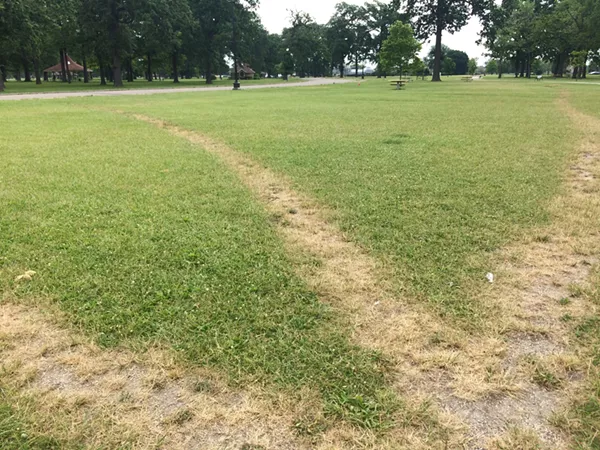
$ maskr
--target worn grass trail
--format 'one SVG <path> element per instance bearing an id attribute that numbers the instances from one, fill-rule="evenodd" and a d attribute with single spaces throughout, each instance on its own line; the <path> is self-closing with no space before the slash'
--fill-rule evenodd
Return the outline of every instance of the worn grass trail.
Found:
<path id="1" fill-rule="evenodd" d="M 265 167 L 250 158 L 207 136 L 169 124 L 161 120 L 135 113 L 135 118 L 163 129 L 176 136 L 198 145 L 205 150 L 220 157 L 266 207 L 277 225 L 277 229 L 287 245 L 288 255 L 307 255 L 309 258 L 296 257 L 297 271 L 323 302 L 330 304 L 341 314 L 344 323 L 350 324 L 354 343 L 383 353 L 397 364 L 418 349 L 439 320 L 422 308 L 405 304 L 392 297 L 388 286 L 382 285 L 382 277 L 377 272 L 381 267 L 373 258 L 347 239 L 343 233 L 324 218 L 327 214 L 324 208 L 308 197 L 299 193 L 292 188 L 289 180 Z M 393 438 L 377 445 L 418 445 L 419 440 L 412 441 L 403 426 L 393 429 Z M 405 423 L 410 429 L 415 425 L 413 433 L 433 445 L 449 438 L 442 426 L 428 437 L 423 435 L 417 423 Z M 353 434 L 351 430 L 333 429 L 325 434 L 322 440 L 338 444 Z M 425 399 L 415 399 L 401 414 L 411 415 L 418 411 L 424 415 L 428 413 Z M 407 377 L 395 370 L 395 376 Z M 356 440 L 362 432 L 351 438 Z"/>
<path id="2" fill-rule="evenodd" d="M 192 364 L 221 371 L 231 384 L 259 386 L 276 393 L 284 393 L 299 402 L 310 398 L 312 416 L 319 418 L 319 429 L 339 420 L 377 429 L 387 423 L 395 402 L 386 395 L 385 366 L 378 355 L 348 343 L 348 334 L 330 309 L 295 275 L 265 212 L 232 174 L 217 159 L 185 142 L 136 120 L 123 120 L 122 116 L 78 109 L 26 103 L 5 107 L 10 111 L 0 144 L 2 160 L 0 200 L 3 213 L 0 217 L 0 283 L 3 301 L 41 305 L 55 303 L 66 313 L 66 321 L 90 334 L 100 346 L 128 346 L 139 350 L 154 344 L 171 348 Z M 313 434 L 312 421 L 305 425 L 302 413 L 294 423 Z M 17 277 L 29 270 L 37 272 L 33 279 L 17 281 Z"/>
<path id="3" fill-rule="evenodd" d="M 517 241 L 497 252 L 497 281 L 485 295 L 492 301 L 500 303 L 504 316 L 500 321 L 506 327 L 502 332 L 506 343 L 501 359 L 496 367 L 514 387 L 514 395 L 480 399 L 474 403 L 450 402 L 450 407 L 463 417 L 478 436 L 490 438 L 497 445 L 512 448 L 536 448 L 546 445 L 556 448 L 570 448 L 572 436 L 564 435 L 564 417 L 584 385 L 583 379 L 593 376 L 588 369 L 591 360 L 577 343 L 572 324 L 577 323 L 589 315 L 595 316 L 596 307 L 592 301 L 581 293 L 590 288 L 590 275 L 600 256 L 600 198 L 600 149 L 599 143 L 600 121 L 580 112 L 569 104 L 567 94 L 563 93 L 557 104 L 557 111 L 567 115 L 576 131 L 575 148 L 568 168 L 562 178 L 562 190 L 549 204 L 550 224 L 532 230 L 528 239 Z"/>
<path id="4" fill-rule="evenodd" d="M 444 439 L 454 445 L 469 442 L 473 444 L 489 441 L 495 446 L 518 438 L 532 445 L 551 444 L 556 447 L 565 446 L 564 436 L 550 425 L 551 416 L 566 404 L 551 380 L 563 380 L 568 373 L 581 373 L 577 358 L 563 347 L 569 330 L 560 319 L 565 309 L 559 302 L 569 295 L 568 289 L 585 278 L 593 259 L 573 257 L 564 245 L 573 246 L 574 242 L 567 237 L 572 214 L 560 214 L 551 227 L 534 231 L 541 234 L 556 232 L 552 238 L 535 237 L 532 243 L 521 243 L 500 252 L 499 259 L 521 262 L 501 269 L 503 279 L 481 298 L 502 317 L 485 323 L 484 332 L 470 337 L 411 302 L 402 301 L 392 295 L 380 272 L 385 269 L 323 218 L 329 215 L 325 209 L 292 189 L 290 182 L 249 158 L 206 136 L 147 116 L 136 114 L 137 119 L 148 122 L 199 145 L 223 159 L 259 197 L 277 221 L 290 253 L 307 252 L 321 261 L 321 266 L 300 269 L 302 275 L 323 300 L 332 304 L 354 324 L 354 340 L 361 345 L 379 350 L 394 361 L 397 389 L 415 405 L 424 405 L 432 394 L 438 406 L 453 416 L 438 416 L 438 434 L 430 443 Z M 571 204 L 573 209 L 588 208 L 568 184 L 565 195 L 555 199 L 551 212 L 564 211 L 559 205 Z M 572 314 L 585 310 L 587 305 L 579 303 L 570 308 Z M 562 363 L 562 373 L 555 374 L 547 369 L 550 363 L 555 370 Z M 465 435 L 459 431 L 461 420 L 470 427 Z M 541 258 L 540 251 L 548 252 L 553 256 Z M 555 286 L 552 295 L 548 295 L 548 285 Z M 431 335 L 437 336 L 437 342 L 431 342 Z M 589 150 L 583 160 L 589 159 Z"/>
<path id="5" fill-rule="evenodd" d="M 155 124 L 220 156 L 259 197 L 278 221 L 290 253 L 307 251 L 323 263 L 319 268 L 301 269 L 302 274 L 323 300 L 330 302 L 355 324 L 355 343 L 382 351 L 395 362 L 396 387 L 404 396 L 425 404 L 431 393 L 442 409 L 456 417 L 439 416 L 438 431 L 446 441 L 480 443 L 488 440 L 493 446 L 519 439 L 533 446 L 545 443 L 558 447 L 566 445 L 564 436 L 550 424 L 553 414 L 566 405 L 569 395 L 557 389 L 561 381 L 578 377 L 582 369 L 568 344 L 569 329 L 562 319 L 569 290 L 585 279 L 594 258 L 579 256 L 569 249 L 576 245 L 568 232 L 575 210 L 566 215 L 561 205 L 570 204 L 573 210 L 589 208 L 569 183 L 565 192 L 552 203 L 553 226 L 532 231 L 540 234 L 528 242 L 522 242 L 498 252 L 498 259 L 506 262 L 498 268 L 503 279 L 478 298 L 501 317 L 486 322 L 481 333 L 470 337 L 411 302 L 401 301 L 393 297 L 380 272 L 386 269 L 353 244 L 323 218 L 330 216 L 326 209 L 294 191 L 288 181 L 228 147 L 205 136 L 147 116 L 135 115 L 139 119 Z M 589 305 L 579 301 L 569 309 L 572 315 L 581 314 Z M 590 149 L 575 171 L 587 173 L 582 167 L 595 149 Z M 580 239 L 592 239 L 586 244 L 590 250 L 596 236 L 583 234 Z M 465 436 L 459 432 L 461 420 L 470 428 Z M 581 122 L 571 107 L 568 111 L 575 124 Z M 593 213 L 584 226 L 592 227 Z M 575 381 L 565 391 L 575 390 Z M 592 176 L 583 176 L 583 182 L 590 181 Z M 437 342 L 431 342 L 431 335 L 437 336 Z M 546 233 L 555 233 L 551 239 Z"/>

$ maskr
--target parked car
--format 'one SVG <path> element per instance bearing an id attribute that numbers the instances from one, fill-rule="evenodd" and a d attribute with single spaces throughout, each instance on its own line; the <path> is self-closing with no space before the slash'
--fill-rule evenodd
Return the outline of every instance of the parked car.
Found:
<path id="1" fill-rule="evenodd" d="M 594 71 L 592 72 L 588 73 L 591 75 L 600 75 L 600 71 Z"/>

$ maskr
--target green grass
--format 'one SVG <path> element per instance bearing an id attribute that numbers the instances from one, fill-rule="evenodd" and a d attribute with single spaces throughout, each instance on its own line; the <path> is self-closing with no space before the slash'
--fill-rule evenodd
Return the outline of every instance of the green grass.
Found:
<path id="1" fill-rule="evenodd" d="M 290 178 L 298 190 L 314 197 L 333 212 L 333 221 L 392 271 L 394 287 L 418 301 L 427 302 L 441 314 L 473 324 L 486 310 L 476 301 L 488 271 L 493 271 L 493 251 L 547 222 L 546 205 L 559 188 L 575 136 L 566 117 L 555 106 L 563 88 L 573 92 L 584 87 L 512 79 L 464 83 L 452 77 L 439 84 L 415 81 L 403 91 L 394 91 L 384 79 L 331 86 L 233 92 L 174 93 L 148 97 L 64 99 L 0 104 L 3 120 L 0 136 L 0 290 L 22 299 L 48 298 L 57 302 L 73 321 L 106 345 L 159 342 L 172 346 L 193 363 L 224 370 L 235 383 L 258 382 L 291 390 L 311 386 L 320 392 L 327 412 L 368 427 L 384 426 L 398 403 L 388 397 L 385 385 L 385 363 L 380 356 L 349 345 L 347 325 L 315 297 L 297 277 L 265 211 L 232 173 L 199 148 L 147 124 L 106 111 L 112 109 L 141 112 L 218 138 Z M 29 269 L 38 272 L 32 283 L 15 286 L 13 277 Z M 585 86 L 590 105 L 599 94 L 595 86 Z"/>
<path id="2" fill-rule="evenodd" d="M 8 403 L 3 400 L 1 391 L 0 394 L 0 450 L 58 450 L 65 447 L 62 443 L 48 436 L 32 433 Z"/>
<path id="3" fill-rule="evenodd" d="M 432 303 L 442 313 L 472 321 L 483 313 L 471 294 L 485 285 L 491 253 L 528 229 L 547 221 L 545 205 L 558 188 L 572 134 L 568 121 L 554 104 L 561 90 L 554 84 L 542 84 L 529 80 L 463 83 L 455 76 L 439 84 L 415 81 L 403 91 L 393 91 L 385 80 L 371 80 L 358 84 L 293 89 L 274 92 L 207 93 L 202 96 L 165 96 L 158 98 L 115 99 L 113 104 L 120 109 L 143 112 L 216 137 L 292 178 L 297 188 L 312 195 L 335 212 L 335 222 L 357 242 L 384 261 L 394 271 L 396 286 L 404 292 Z M 244 111 L 243 119 L 234 112 Z"/>
<path id="4" fill-rule="evenodd" d="M 107 85 L 101 87 L 99 78 L 95 78 L 86 84 L 81 81 L 74 80 L 71 84 L 58 81 L 51 81 L 42 83 L 42 85 L 36 85 L 34 81 L 29 83 L 11 80 L 6 83 L 6 89 L 4 93 L 0 93 L 0 95 L 6 94 L 25 93 L 29 94 L 38 93 L 73 91 L 102 90 L 110 90 L 115 89 L 111 83 L 107 81 Z M 124 82 L 124 87 L 121 89 L 148 89 L 171 88 L 210 87 L 231 86 L 234 81 L 229 79 L 215 80 L 212 85 L 207 85 L 204 79 L 182 79 L 177 85 L 170 80 L 148 82 L 142 79 L 138 79 L 133 82 Z M 262 79 L 258 80 L 241 80 L 241 86 L 283 83 L 285 81 L 281 79 Z M 290 79 L 290 82 L 303 81 L 299 79 Z"/>
<path id="5" fill-rule="evenodd" d="M 265 211 L 222 164 L 209 155 L 155 127 L 118 115 L 50 101 L 1 104 L 4 120 L 0 145 L 0 290 L 22 299 L 48 298 L 59 303 L 75 325 L 87 330 L 103 345 L 158 342 L 172 346 L 193 363 L 224 370 L 235 383 L 258 382 L 295 390 L 303 386 L 320 391 L 327 411 L 355 423 L 376 427 L 386 422 L 393 404 L 379 399 L 384 387 L 384 370 L 378 355 L 351 346 L 337 319 L 295 275 Z M 16 285 L 14 277 L 26 269 L 38 272 L 32 283 Z"/>

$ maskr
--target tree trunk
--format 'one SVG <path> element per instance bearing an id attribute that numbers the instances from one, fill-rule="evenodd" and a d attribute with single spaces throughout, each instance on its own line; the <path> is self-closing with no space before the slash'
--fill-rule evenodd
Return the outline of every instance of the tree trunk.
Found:
<path id="1" fill-rule="evenodd" d="M 211 38 L 211 42 L 209 42 L 208 54 L 207 54 L 205 67 L 206 69 L 205 75 L 206 77 L 206 84 L 213 84 L 212 75 L 212 47 L 211 49 L 212 43 L 212 36 Z M 234 58 L 234 62 L 238 60 Z"/>
<path id="2" fill-rule="evenodd" d="M 557 55 L 554 62 L 553 73 L 555 77 L 559 77 L 562 78 L 564 74 L 564 56 L 561 52 L 561 54 Z"/>
<path id="3" fill-rule="evenodd" d="M 89 83 L 89 76 L 87 64 L 87 60 L 86 55 L 84 50 L 82 58 L 84 74 L 84 83 Z"/>
<path id="4" fill-rule="evenodd" d="M 24 71 L 24 81 L 26 82 L 30 82 L 32 81 L 31 76 L 29 65 L 29 61 L 25 58 L 22 58 L 22 62 Z"/>
<path id="5" fill-rule="evenodd" d="M 105 68 L 103 64 L 101 62 L 100 64 L 100 80 L 101 78 L 100 84 L 101 86 L 105 86 L 106 85 Z"/>
<path id="6" fill-rule="evenodd" d="M 578 75 L 578 68 L 579 70 L 578 66 L 574 66 L 572 75 L 572 79 L 577 79 Z"/>
<path id="7" fill-rule="evenodd" d="M 205 78 L 206 77 L 205 83 L 208 84 L 213 84 L 212 76 L 213 78 L 212 69 L 212 65 L 211 63 L 207 61 L 206 66 Z"/>
<path id="8" fill-rule="evenodd" d="M 179 83 L 178 64 L 178 52 L 174 51 L 172 55 L 172 61 L 173 81 L 175 83 Z"/>
<path id="9" fill-rule="evenodd" d="M 148 82 L 152 82 L 153 80 L 152 67 L 152 63 L 151 56 L 149 53 L 147 56 L 147 80 Z"/>
<path id="10" fill-rule="evenodd" d="M 68 55 L 66 49 L 64 50 L 65 64 L 67 75 L 67 80 L 69 84 L 72 82 L 72 73 L 69 69 L 68 60 Z"/>
<path id="11" fill-rule="evenodd" d="M 498 78 L 501 79 L 502 77 L 502 72 L 503 70 L 502 61 L 503 63 L 502 59 L 499 59 L 498 64 Z"/>
<path id="12" fill-rule="evenodd" d="M 339 65 L 340 74 L 340 78 L 344 78 L 344 65 L 343 63 Z"/>
<path id="13" fill-rule="evenodd" d="M 49 77 L 48 72 L 44 72 L 43 75 L 43 80 L 44 82 L 48 82 L 49 81 Z"/>
<path id="14" fill-rule="evenodd" d="M 434 64 L 432 80 L 434 82 L 441 82 L 441 70 L 442 48 L 442 24 L 438 21 L 436 32 L 436 38 L 434 58 Z"/>
<path id="15" fill-rule="evenodd" d="M 532 54 L 528 53 L 526 65 L 526 76 L 529 80 L 531 77 L 531 55 Z"/>
<path id="16" fill-rule="evenodd" d="M 34 58 L 34 69 L 36 81 L 36 85 L 40 85 L 42 84 L 40 68 L 39 64 L 39 60 L 38 58 Z"/>
<path id="17" fill-rule="evenodd" d="M 583 66 L 581 67 L 580 74 L 581 78 L 586 79 L 587 77 L 587 62 L 589 54 L 589 51 L 586 51 L 585 55 L 584 62 Z"/>
<path id="18" fill-rule="evenodd" d="M 6 68 L 4 65 L 0 65 L 0 75 L 1 81 L 6 82 L 7 80 L 7 73 Z"/>
<path id="19" fill-rule="evenodd" d="M 519 77 L 522 78 L 525 76 L 525 62 L 524 58 L 521 58 L 520 63 L 520 72 Z"/>
<path id="20" fill-rule="evenodd" d="M 5 68 L 4 66 L 0 66 L 0 92 L 3 92 L 5 89 L 5 78 L 4 73 L 5 75 Z"/>
<path id="21" fill-rule="evenodd" d="M 62 82 L 67 82 L 66 68 L 65 65 L 64 49 L 60 49 L 60 53 L 61 73 L 61 78 Z"/>
<path id="22" fill-rule="evenodd" d="M 117 48 L 116 47 L 113 51 L 112 75 L 113 81 L 113 87 L 123 87 L 123 84 L 121 68 L 121 57 Z"/>
<path id="23" fill-rule="evenodd" d="M 129 57 L 128 60 L 127 81 L 129 82 L 133 82 L 134 80 L 133 66 L 132 61 L 132 57 Z"/>
<path id="24" fill-rule="evenodd" d="M 356 54 L 355 57 L 355 78 L 358 78 L 359 62 L 358 58 L 358 54 Z"/>

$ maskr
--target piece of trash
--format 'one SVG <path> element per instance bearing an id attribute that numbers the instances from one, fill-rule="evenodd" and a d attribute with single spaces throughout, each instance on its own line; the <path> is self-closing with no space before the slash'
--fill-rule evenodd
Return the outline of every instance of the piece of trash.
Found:
<path id="1" fill-rule="evenodd" d="M 374 304 L 374 306 L 378 306 L 380 303 L 380 301 L 376 301 Z"/>
<path id="2" fill-rule="evenodd" d="M 494 281 L 494 274 L 492 273 L 487 273 L 486 275 L 486 279 L 491 283 L 495 282 Z"/>
<path id="3" fill-rule="evenodd" d="M 36 273 L 37 272 L 29 270 L 24 273 L 25 274 L 20 275 L 15 278 L 15 282 L 24 281 L 31 281 L 33 277 Z"/>

